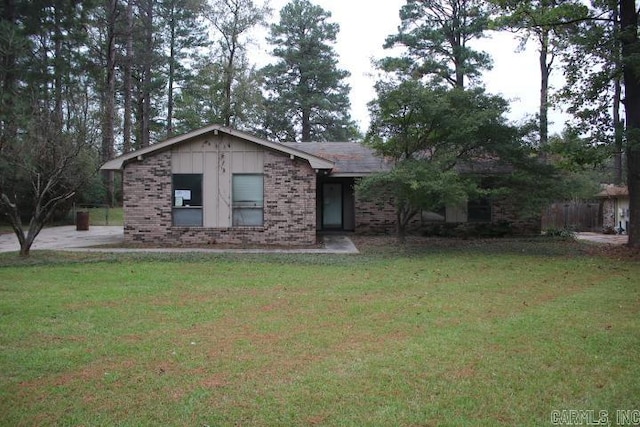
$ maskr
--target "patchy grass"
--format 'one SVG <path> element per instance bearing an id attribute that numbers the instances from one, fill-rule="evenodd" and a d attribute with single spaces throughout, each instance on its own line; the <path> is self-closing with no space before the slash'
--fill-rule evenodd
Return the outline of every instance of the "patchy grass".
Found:
<path id="1" fill-rule="evenodd" d="M 543 239 L 480 241 L 417 240 L 398 247 L 383 239 L 359 239 L 362 256 L 299 255 L 229 255 L 177 254 L 129 255 L 36 252 L 30 261 L 0 258 L 0 425 L 404 425 L 549 425 L 552 410 L 607 411 L 614 421 L 616 409 L 638 409 L 640 367 L 639 262 L 593 255 L 589 246 Z"/>

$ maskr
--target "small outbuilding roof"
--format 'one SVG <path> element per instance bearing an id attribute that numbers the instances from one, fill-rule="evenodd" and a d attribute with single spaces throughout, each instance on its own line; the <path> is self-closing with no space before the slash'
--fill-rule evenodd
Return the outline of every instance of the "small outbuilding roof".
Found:
<path id="1" fill-rule="evenodd" d="M 335 164 L 330 175 L 340 177 L 357 177 L 369 175 L 378 172 L 391 170 L 392 164 L 387 160 L 377 155 L 374 150 L 360 143 L 354 142 L 307 142 L 293 143 L 290 142 L 282 144 L 331 161 Z"/>
<path id="2" fill-rule="evenodd" d="M 608 198 L 627 197 L 629 196 L 628 187 L 626 186 L 618 186 L 612 184 L 608 185 L 604 185 L 602 191 L 597 194 L 597 197 L 602 198 Z"/>
<path id="3" fill-rule="evenodd" d="M 169 149 L 176 145 L 204 135 L 208 133 L 215 135 L 223 133 L 237 137 L 275 151 L 307 160 L 313 169 L 319 169 L 330 170 L 334 168 L 334 162 L 327 159 L 299 149 L 295 146 L 277 143 L 265 140 L 243 132 L 219 125 L 211 125 L 182 135 L 176 136 L 141 149 L 128 153 L 122 155 L 103 164 L 101 170 L 121 170 L 127 162 L 142 158 L 153 153 Z"/>

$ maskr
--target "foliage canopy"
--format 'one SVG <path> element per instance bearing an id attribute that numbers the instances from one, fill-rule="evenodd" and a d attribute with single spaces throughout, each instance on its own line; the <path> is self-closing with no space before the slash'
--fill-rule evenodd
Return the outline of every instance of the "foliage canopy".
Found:
<path id="1" fill-rule="evenodd" d="M 479 88 L 468 90 L 457 88 L 447 89 L 440 86 L 431 86 L 413 78 L 398 84 L 379 82 L 377 86 L 378 97 L 370 106 L 373 119 L 365 141 L 379 153 L 395 162 L 393 171 L 380 173 L 363 179 L 357 187 L 362 197 L 379 200 L 392 199 L 397 209 L 398 232 L 401 239 L 410 222 L 421 210 L 435 211 L 448 205 L 455 206 L 477 197 L 509 197 L 511 203 L 525 216 L 538 212 L 541 205 L 561 189 L 552 182 L 558 177 L 556 168 L 541 163 L 536 153 L 536 147 L 526 143 L 529 128 L 518 128 L 509 124 L 504 116 L 508 106 L 506 101 Z"/>

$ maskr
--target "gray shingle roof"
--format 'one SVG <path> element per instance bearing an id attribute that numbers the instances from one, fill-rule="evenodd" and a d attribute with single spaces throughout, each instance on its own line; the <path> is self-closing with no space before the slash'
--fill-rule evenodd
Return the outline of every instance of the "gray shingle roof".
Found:
<path id="1" fill-rule="evenodd" d="M 289 146 L 308 153 L 312 155 L 332 161 L 336 164 L 330 173 L 334 176 L 363 176 L 382 171 L 386 171 L 391 169 L 391 163 L 380 157 L 370 148 L 356 142 L 303 142 L 299 143 L 284 143 L 283 145 Z"/>

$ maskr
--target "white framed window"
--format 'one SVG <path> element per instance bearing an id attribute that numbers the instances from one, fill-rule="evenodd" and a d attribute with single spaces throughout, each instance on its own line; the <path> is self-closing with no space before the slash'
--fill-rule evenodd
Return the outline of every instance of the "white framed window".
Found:
<path id="1" fill-rule="evenodd" d="M 262 226 L 264 223 L 264 180 L 262 174 L 234 174 L 232 177 L 232 226 Z"/>
<path id="2" fill-rule="evenodd" d="M 172 178 L 172 221 L 174 226 L 187 227 L 202 227 L 203 223 L 202 202 L 202 174 L 174 174 Z"/>

